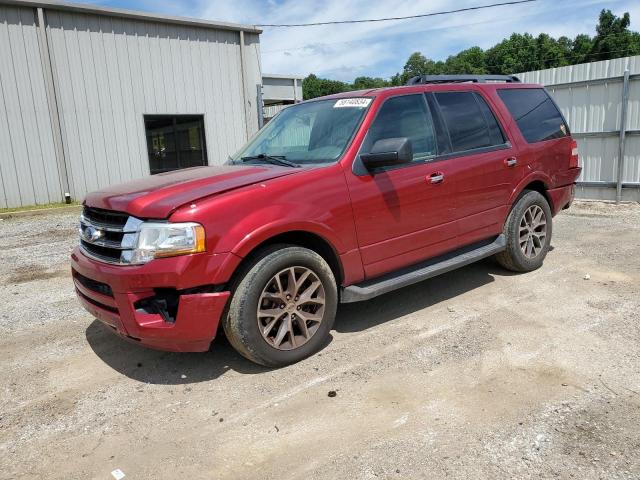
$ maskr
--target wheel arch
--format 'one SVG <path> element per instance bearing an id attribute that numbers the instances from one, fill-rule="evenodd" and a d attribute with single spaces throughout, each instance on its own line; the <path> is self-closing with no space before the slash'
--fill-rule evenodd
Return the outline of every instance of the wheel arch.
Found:
<path id="1" fill-rule="evenodd" d="M 528 190 L 540 193 L 547 201 L 553 212 L 553 203 L 548 191 L 550 187 L 550 180 L 546 175 L 540 174 L 532 174 L 521 181 L 513 191 L 509 200 L 510 209 L 511 209 L 523 193 Z"/>
<path id="2" fill-rule="evenodd" d="M 343 266 L 338 253 L 332 243 L 320 234 L 306 230 L 294 230 L 275 233 L 258 243 L 244 249 L 242 256 L 242 260 L 233 273 L 229 283 L 230 286 L 233 286 L 246 269 L 246 266 L 251 264 L 260 253 L 271 246 L 279 244 L 284 244 L 302 247 L 313 251 L 322 257 L 330 267 L 334 275 L 336 281 L 336 285 L 339 286 L 344 278 L 344 273 Z"/>

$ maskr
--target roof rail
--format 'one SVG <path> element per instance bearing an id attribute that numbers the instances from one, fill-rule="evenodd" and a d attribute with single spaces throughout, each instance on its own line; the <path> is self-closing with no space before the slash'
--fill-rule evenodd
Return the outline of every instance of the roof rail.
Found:
<path id="1" fill-rule="evenodd" d="M 520 83 L 520 79 L 514 75 L 421 75 L 410 78 L 405 85 L 431 84 L 448 83 L 497 83 L 501 82 L 508 83 Z"/>

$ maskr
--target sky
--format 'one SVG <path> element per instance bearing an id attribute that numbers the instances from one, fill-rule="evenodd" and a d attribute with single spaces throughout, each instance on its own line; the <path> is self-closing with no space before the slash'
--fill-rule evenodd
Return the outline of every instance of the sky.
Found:
<path id="1" fill-rule="evenodd" d="M 418 51 L 435 60 L 443 60 L 461 50 L 474 46 L 488 48 L 514 32 L 537 34 L 545 32 L 555 37 L 563 35 L 572 37 L 580 33 L 594 34 L 599 12 L 605 7 L 618 15 L 630 12 L 633 30 L 640 30 L 640 0 L 540 0 L 536 2 L 426 18 L 384 22 L 293 28 L 279 28 L 265 27 L 261 36 L 262 72 L 267 73 L 305 75 L 311 74 L 349 82 L 360 75 L 387 78 L 400 71 L 411 53 Z M 302 23 L 415 15 L 500 2 L 504 0 L 399 0 L 395 1 L 359 0 L 133 0 L 89 0 L 100 5 L 165 14 L 249 24 Z"/>

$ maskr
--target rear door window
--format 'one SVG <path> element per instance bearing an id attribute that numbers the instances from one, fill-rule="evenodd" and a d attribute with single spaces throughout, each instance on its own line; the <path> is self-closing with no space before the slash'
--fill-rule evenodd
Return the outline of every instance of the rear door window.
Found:
<path id="1" fill-rule="evenodd" d="M 546 91 L 540 88 L 534 89 L 499 89 L 498 94 L 511 114 L 523 136 L 528 143 L 533 143 L 568 136 L 569 130 L 560 112 Z"/>
<path id="2" fill-rule="evenodd" d="M 505 139 L 497 121 L 495 117 L 483 98 L 473 92 L 440 92 L 435 94 L 436 99 L 449 133 L 453 152 L 459 152 L 501 145 L 505 144 Z"/>

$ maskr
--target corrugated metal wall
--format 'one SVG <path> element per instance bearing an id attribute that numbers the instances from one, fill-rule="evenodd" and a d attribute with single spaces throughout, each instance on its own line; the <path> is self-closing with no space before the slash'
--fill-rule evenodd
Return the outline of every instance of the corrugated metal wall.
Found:
<path id="1" fill-rule="evenodd" d="M 87 192 L 149 174 L 144 114 L 204 114 L 208 164 L 222 163 L 258 129 L 257 85 L 261 83 L 258 33 L 244 32 L 244 47 L 241 54 L 239 31 L 45 8 L 46 37 L 55 89 L 65 164 L 72 198 L 80 200 Z M 0 208 L 62 201 L 63 188 L 57 168 L 52 122 L 47 103 L 46 77 L 40 55 L 35 9 L 0 5 L 0 76 L 3 96 L 0 100 L 0 171 L 2 183 Z"/>
<path id="2" fill-rule="evenodd" d="M 615 186 L 610 185 L 617 181 L 624 70 L 630 71 L 629 96 L 627 107 L 625 151 L 622 181 L 626 188 L 624 198 L 630 200 L 640 200 L 640 110 L 640 56 L 629 57 L 518 74 L 523 82 L 540 83 L 546 86 L 565 116 L 570 126 L 572 133 L 578 142 L 583 171 L 578 181 L 582 184 L 577 194 L 584 198 L 615 199 Z"/>
<path id="3" fill-rule="evenodd" d="M 0 6 L 0 208 L 23 205 L 44 204 L 62 200 L 62 189 L 58 170 L 43 71 L 38 43 L 38 35 L 34 9 Z"/>
<path id="4" fill-rule="evenodd" d="M 247 125 L 250 137 L 259 129 L 259 110 L 258 85 L 262 85 L 261 62 L 261 58 L 259 40 L 259 35 L 254 33 L 244 32 L 244 42 L 245 46 L 244 50 L 245 64 L 245 77 L 246 90 L 245 94 L 247 101 L 248 116 Z M 228 153 L 234 153 L 241 145 L 237 145 L 233 152 Z M 228 157 L 225 155 L 224 160 Z"/>
<path id="5" fill-rule="evenodd" d="M 143 118 L 143 114 L 204 114 L 205 131 L 209 163 L 221 163 L 247 139 L 248 108 L 244 109 L 241 62 L 238 32 L 187 27 L 84 14 L 50 11 L 47 15 L 48 38 L 58 90 L 58 98 L 72 194 L 76 198 L 101 187 L 150 174 Z M 258 129 L 256 121 L 251 131 Z"/>

